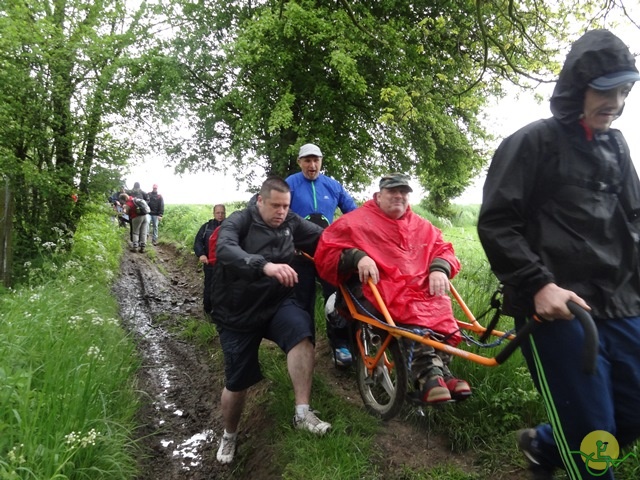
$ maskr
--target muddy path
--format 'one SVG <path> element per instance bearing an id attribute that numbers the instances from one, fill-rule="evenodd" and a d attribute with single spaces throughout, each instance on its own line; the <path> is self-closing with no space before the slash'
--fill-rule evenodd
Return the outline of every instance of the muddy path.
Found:
<path id="1" fill-rule="evenodd" d="M 201 304 L 202 282 L 197 261 L 193 255 L 182 255 L 169 245 L 159 244 L 155 249 L 155 255 L 126 252 L 122 260 L 120 277 L 114 286 L 114 293 L 118 299 L 123 323 L 136 340 L 141 361 L 136 387 L 142 392 L 143 406 L 139 414 L 141 430 L 137 432 L 145 453 L 140 459 L 141 473 L 137 480 L 274 479 L 281 477 L 269 460 L 269 434 L 271 422 L 251 400 L 255 396 L 250 393 L 244 415 L 252 422 L 241 422 L 237 462 L 230 467 L 217 464 L 215 456 L 222 427 L 219 400 L 223 382 L 223 364 L 216 345 L 210 350 L 200 348 L 180 337 L 180 324 L 186 317 L 204 318 Z M 371 453 L 379 471 L 391 473 L 384 478 L 394 476 L 403 469 L 420 469 L 428 465 L 445 464 L 454 465 L 471 474 L 477 472 L 471 456 L 452 454 L 445 439 L 416 428 L 400 418 L 385 423 L 376 439 L 377 452 Z M 323 376 L 336 393 L 360 406 L 361 402 L 352 371 L 338 371 L 333 367 L 326 339 L 318 338 L 316 374 Z M 269 384 L 264 381 L 253 390 L 267 389 Z M 513 472 L 502 478 L 526 478 Z"/>

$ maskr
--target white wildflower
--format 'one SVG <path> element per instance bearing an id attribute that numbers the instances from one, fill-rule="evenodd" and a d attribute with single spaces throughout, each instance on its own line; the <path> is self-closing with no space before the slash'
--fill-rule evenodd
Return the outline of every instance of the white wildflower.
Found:
<path id="1" fill-rule="evenodd" d="M 89 357 L 93 357 L 99 360 L 104 360 L 104 358 L 102 354 L 101 356 L 100 349 L 100 348 L 96 346 L 90 346 L 88 352 L 87 350 L 87 354 Z"/>
<path id="2" fill-rule="evenodd" d="M 81 448 L 85 448 L 91 445 L 95 445 L 97 439 L 99 434 L 95 429 L 91 429 L 85 436 L 81 436 L 80 432 L 72 432 L 65 436 L 65 443 L 73 448 L 79 447 Z"/>
<path id="3" fill-rule="evenodd" d="M 30 261 L 26 261 L 25 263 L 24 261 L 24 268 L 30 268 L 32 264 Z"/>
<path id="4" fill-rule="evenodd" d="M 26 462 L 24 455 L 20 454 L 19 455 L 19 450 L 23 448 L 24 448 L 24 444 L 20 444 L 19 446 L 15 446 L 8 452 L 7 456 L 11 464 L 22 464 Z"/>
<path id="5" fill-rule="evenodd" d="M 82 319 L 82 317 L 74 315 L 70 317 L 68 322 L 71 327 L 73 328 L 77 327 L 80 322 Z"/>
<path id="6" fill-rule="evenodd" d="M 79 436 L 75 431 L 72 431 L 72 432 L 66 435 L 65 438 L 65 443 L 72 446 L 76 444 L 78 442 Z"/>
<path id="7" fill-rule="evenodd" d="M 51 249 L 55 247 L 56 247 L 56 243 L 48 241 L 43 243 L 42 246 L 47 249 Z"/>
<path id="8" fill-rule="evenodd" d="M 95 429 L 91 429 L 87 434 L 87 435 L 80 439 L 80 443 L 81 447 L 86 447 L 90 445 L 95 445 L 96 440 L 98 436 L 98 431 L 97 433 Z"/>

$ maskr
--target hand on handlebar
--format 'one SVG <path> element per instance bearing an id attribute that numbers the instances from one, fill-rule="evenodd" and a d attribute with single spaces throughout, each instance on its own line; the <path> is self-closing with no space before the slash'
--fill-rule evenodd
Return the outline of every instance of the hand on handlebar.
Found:
<path id="1" fill-rule="evenodd" d="M 536 314 L 543 320 L 552 320 L 556 319 L 571 320 L 574 316 L 567 306 L 567 302 L 572 301 L 588 312 L 591 309 L 585 301 L 572 291 L 564 289 L 553 283 L 549 283 L 540 289 L 534 296 L 534 301 Z"/>
<path id="2" fill-rule="evenodd" d="M 365 256 L 361 258 L 357 265 L 358 270 L 359 278 L 362 283 L 366 283 L 370 277 L 374 284 L 377 284 L 379 280 L 379 272 L 377 266 L 375 262 L 370 256 Z"/>
<path id="3" fill-rule="evenodd" d="M 429 275 L 429 291 L 431 295 L 438 296 L 442 296 L 447 294 L 450 290 L 450 284 L 448 276 L 444 272 L 438 271 L 432 271 Z"/>

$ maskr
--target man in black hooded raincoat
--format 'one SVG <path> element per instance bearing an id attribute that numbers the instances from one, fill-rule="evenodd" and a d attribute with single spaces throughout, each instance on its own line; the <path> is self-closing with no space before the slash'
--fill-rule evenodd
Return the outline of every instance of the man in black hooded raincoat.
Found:
<path id="1" fill-rule="evenodd" d="M 640 184 L 622 133 L 608 127 L 622 112 L 627 94 L 640 76 L 628 47 L 608 30 L 589 31 L 572 45 L 551 98 L 552 118 L 531 123 L 504 140 L 494 155 L 487 177 L 478 225 L 479 235 L 493 271 L 504 286 L 505 313 L 514 316 L 518 328 L 535 313 L 545 321 L 522 347 L 531 375 L 545 403 L 550 423 L 517 432 L 517 441 L 536 479 L 551 479 L 555 468 L 565 468 L 570 479 L 615 478 L 613 463 L 585 461 L 585 455 L 609 456 L 615 460 L 620 449 L 640 437 L 640 264 L 638 243 L 640 236 Z M 583 330 L 565 305 L 570 300 L 590 311 L 596 323 L 600 340 L 596 371 L 592 376 L 582 370 Z"/>

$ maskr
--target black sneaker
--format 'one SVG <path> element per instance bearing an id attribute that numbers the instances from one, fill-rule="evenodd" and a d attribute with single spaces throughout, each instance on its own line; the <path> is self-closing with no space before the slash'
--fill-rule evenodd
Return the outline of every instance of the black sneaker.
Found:
<path id="1" fill-rule="evenodd" d="M 517 446 L 527 459 L 529 465 L 528 469 L 531 474 L 531 480 L 553 480 L 553 474 L 554 468 L 542 465 L 538 457 L 539 453 L 536 444 L 536 430 L 532 428 L 518 430 L 516 433 L 516 438 Z"/>

